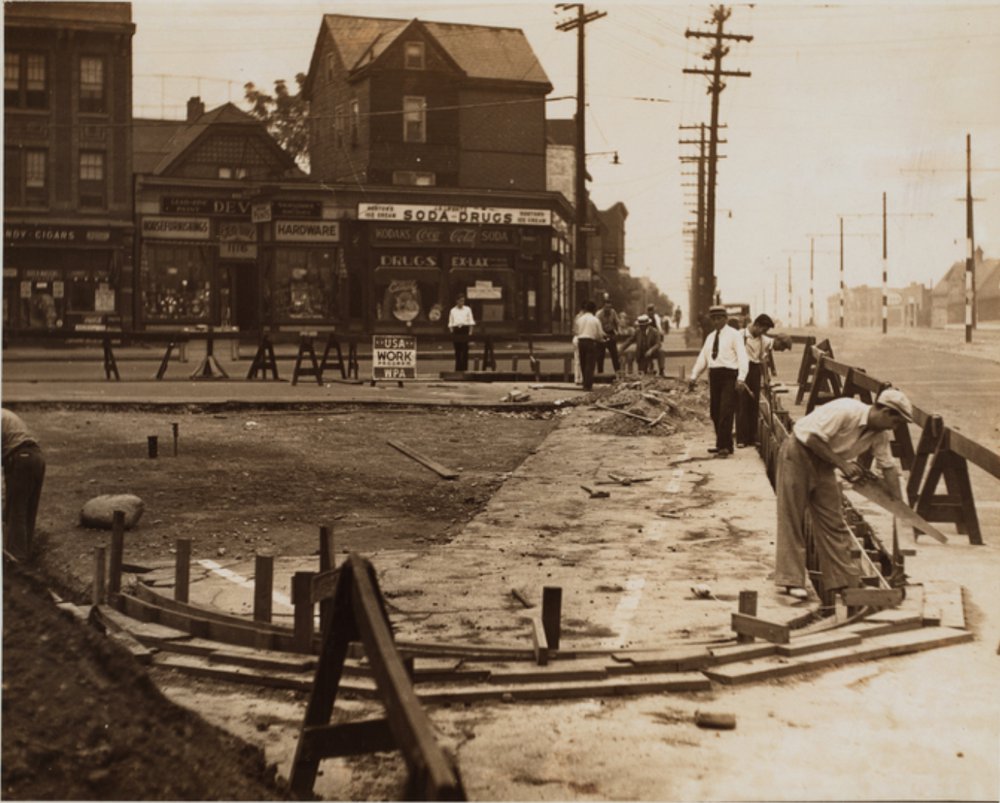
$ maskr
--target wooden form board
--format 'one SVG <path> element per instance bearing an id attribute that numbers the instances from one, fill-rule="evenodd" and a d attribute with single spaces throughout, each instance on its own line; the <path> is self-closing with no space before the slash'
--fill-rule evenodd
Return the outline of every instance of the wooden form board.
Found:
<path id="1" fill-rule="evenodd" d="M 386 442 L 391 446 L 409 457 L 435 472 L 444 479 L 456 479 L 459 475 L 459 473 L 450 469 L 435 461 L 425 456 L 408 446 L 396 440 L 387 440 Z"/>
<path id="2" fill-rule="evenodd" d="M 973 636 L 972 632 L 936 627 L 865 638 L 860 645 L 835 649 L 802 657 L 785 657 L 748 661 L 705 670 L 705 675 L 712 680 L 729 685 L 768 680 L 795 674 L 854 662 L 904 654 L 971 641 Z"/>
<path id="3" fill-rule="evenodd" d="M 790 636 L 790 629 L 788 625 L 771 623 L 753 616 L 739 613 L 732 613 L 732 629 L 739 634 L 763 638 L 770 642 L 780 644 L 788 643 Z"/>

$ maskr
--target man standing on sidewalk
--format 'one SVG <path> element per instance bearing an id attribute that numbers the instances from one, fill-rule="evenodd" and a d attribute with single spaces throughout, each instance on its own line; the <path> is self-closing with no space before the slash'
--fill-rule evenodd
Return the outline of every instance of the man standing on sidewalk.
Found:
<path id="1" fill-rule="evenodd" d="M 450 311 L 449 316 L 448 327 L 454 337 L 455 372 L 465 372 L 468 367 L 469 339 L 475 323 L 471 309 L 465 306 L 465 297 L 460 295 L 456 299 L 456 304 Z"/>
<path id="2" fill-rule="evenodd" d="M 769 384 L 772 373 L 770 369 L 774 340 L 765 334 L 774 326 L 773 320 L 766 313 L 757 316 L 751 324 L 741 331 L 747 353 L 749 366 L 746 381 L 746 390 L 737 393 L 736 440 L 739 447 L 749 446 L 757 444 L 757 423 L 760 391 L 762 382 Z"/>
<path id="3" fill-rule="evenodd" d="M 707 368 L 709 376 L 710 400 L 710 413 L 715 428 L 716 438 L 714 448 L 709 448 L 717 457 L 726 458 L 733 453 L 733 423 L 736 405 L 736 392 L 743 392 L 748 371 L 748 359 L 741 332 L 727 325 L 728 315 L 725 306 L 712 306 L 708 312 L 714 331 L 708 335 L 691 373 L 689 388 L 693 390 L 701 373 Z"/>
<path id="4" fill-rule="evenodd" d="M 597 372 L 603 374 L 605 349 L 610 355 L 613 369 L 616 376 L 620 376 L 621 367 L 616 337 L 619 333 L 620 327 L 619 317 L 612 304 L 611 298 L 605 295 L 603 307 L 596 314 L 601 324 L 603 332 L 603 339 L 598 343 L 597 352 Z"/>
<path id="5" fill-rule="evenodd" d="M 596 315 L 596 304 L 592 301 L 587 301 L 584 307 L 584 312 L 577 320 L 577 335 L 582 377 L 582 386 L 585 391 L 592 391 L 596 364 L 597 344 L 603 340 L 604 332 Z"/>
<path id="6" fill-rule="evenodd" d="M 881 483 L 892 498 L 901 499 L 899 474 L 891 453 L 889 432 L 904 422 L 913 422 L 911 402 L 900 390 L 888 388 L 880 392 L 873 406 L 853 398 L 837 398 L 822 405 L 797 421 L 780 449 L 776 470 L 777 521 L 775 585 L 796 598 L 806 598 L 806 552 L 805 519 L 808 510 L 813 541 L 823 579 L 823 588 L 828 592 L 861 585 L 858 563 L 851 558 L 852 539 L 844 518 L 840 487 L 834 471 L 838 469 L 852 482 L 862 478 L 865 470 L 854 460 L 871 448 L 875 464 L 881 472 Z"/>
<path id="7" fill-rule="evenodd" d="M 21 418 L 7 409 L 2 409 L 2 463 L 5 486 L 4 505 L 4 546 L 16 559 L 28 559 L 31 555 L 36 517 L 45 471 L 45 461 L 37 441 Z"/>

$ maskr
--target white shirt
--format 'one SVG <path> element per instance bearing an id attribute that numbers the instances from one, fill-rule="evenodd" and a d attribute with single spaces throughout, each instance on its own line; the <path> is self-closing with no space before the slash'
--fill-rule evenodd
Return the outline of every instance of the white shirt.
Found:
<path id="1" fill-rule="evenodd" d="M 604 337 L 604 330 L 599 320 L 594 313 L 586 312 L 577 319 L 577 334 L 579 339 L 591 339 L 597 341 L 603 341 Z"/>
<path id="2" fill-rule="evenodd" d="M 470 307 L 466 306 L 459 307 L 455 306 L 450 311 L 448 324 L 449 330 L 459 326 L 464 326 L 473 327 L 475 323 L 472 312 Z"/>
<path id="3" fill-rule="evenodd" d="M 733 328 L 727 324 L 720 330 L 714 331 L 709 334 L 693 368 L 690 379 L 694 381 L 706 368 L 725 368 L 738 370 L 737 381 L 745 381 L 749 367 L 749 363 L 743 337 L 740 331 Z M 717 332 L 719 337 L 719 347 L 717 356 L 712 358 L 713 345 Z"/>
<path id="4" fill-rule="evenodd" d="M 834 454 L 851 461 L 871 448 L 876 463 L 881 469 L 895 466 L 890 447 L 890 431 L 865 430 L 871 406 L 855 398 L 837 398 L 815 408 L 812 413 L 801 418 L 794 425 L 793 432 L 798 441 L 804 444 L 810 435 L 815 435 L 824 441 Z"/>
<path id="5" fill-rule="evenodd" d="M 764 363 L 773 349 L 774 340 L 769 336 L 762 334 L 755 338 L 750 332 L 749 328 L 739 330 L 743 336 L 749 362 L 757 363 Z"/>

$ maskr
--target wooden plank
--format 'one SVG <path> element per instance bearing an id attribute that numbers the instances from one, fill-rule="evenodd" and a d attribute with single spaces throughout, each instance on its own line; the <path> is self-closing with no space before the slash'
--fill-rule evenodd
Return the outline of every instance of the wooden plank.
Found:
<path id="1" fill-rule="evenodd" d="M 154 665 L 161 668 L 179 671 L 188 675 L 220 681 L 269 688 L 287 689 L 308 692 L 312 689 L 313 680 L 311 676 L 273 670 L 261 671 L 246 667 L 224 667 L 210 664 L 203 657 L 190 655 L 169 655 L 157 654 L 154 658 Z"/>
<path id="2" fill-rule="evenodd" d="M 953 583 L 927 582 L 925 586 L 925 605 L 939 611 L 941 625 L 947 627 L 966 628 L 966 621 L 964 611 L 963 594 L 961 586 Z"/>
<path id="3" fill-rule="evenodd" d="M 775 655 L 777 651 L 777 645 L 769 642 L 746 644 L 736 644 L 709 648 L 713 665 L 719 665 Z"/>
<path id="4" fill-rule="evenodd" d="M 235 652 L 231 650 L 218 649 L 206 654 L 207 660 L 214 664 L 226 664 L 246 667 L 263 670 L 274 670 L 290 672 L 314 672 L 318 663 L 316 659 L 271 651 Z"/>
<path id="5" fill-rule="evenodd" d="M 96 615 L 105 626 L 121 631 L 128 632 L 142 642 L 147 644 L 151 642 L 155 644 L 166 641 L 175 640 L 187 640 L 192 637 L 184 631 L 149 622 L 144 622 L 126 615 L 107 605 L 95 606 Z"/>
<path id="6" fill-rule="evenodd" d="M 861 636 L 853 632 L 846 632 L 841 628 L 836 630 L 793 639 L 787 644 L 777 645 L 777 654 L 783 656 L 797 656 L 842 647 L 856 646 L 861 643 Z"/>
<path id="7" fill-rule="evenodd" d="M 705 670 L 705 675 L 712 680 L 729 685 L 733 685 L 771 679 L 867 660 L 871 660 L 957 644 L 972 640 L 973 633 L 945 628 L 924 628 L 919 630 L 894 633 L 865 640 L 858 646 L 841 648 L 798 658 L 775 658 L 744 662 Z"/>
<path id="8" fill-rule="evenodd" d="M 845 626 L 845 628 L 865 639 L 895 633 L 920 629 L 923 625 L 922 617 L 912 617 L 897 621 L 877 622 L 872 622 L 866 619 Z"/>
<path id="9" fill-rule="evenodd" d="M 596 659 L 591 661 L 554 661 L 545 666 L 507 667 L 491 667 L 488 680 L 490 684 L 507 684 L 524 683 L 605 680 L 609 673 L 606 659 Z"/>
<path id="10" fill-rule="evenodd" d="M 904 591 L 900 588 L 889 588 L 860 587 L 856 588 L 845 588 L 842 593 L 844 604 L 853 607 L 890 608 L 896 608 L 903 600 Z"/>
<path id="11" fill-rule="evenodd" d="M 788 643 L 790 636 L 790 630 L 789 626 L 769 622 L 749 615 L 738 613 L 731 613 L 732 629 L 738 633 L 762 638 L 770 642 L 780 644 Z"/>
<path id="12" fill-rule="evenodd" d="M 392 440 L 387 440 L 387 443 L 412 459 L 420 463 L 433 471 L 443 478 L 451 480 L 458 477 L 459 473 L 450 469 L 423 455 L 398 441 Z"/>
<path id="13" fill-rule="evenodd" d="M 679 647 L 645 653 L 633 653 L 625 659 L 640 671 L 682 672 L 699 670 L 713 663 L 713 657 L 707 648 L 687 647 Z"/>
<path id="14" fill-rule="evenodd" d="M 486 701 L 551 700 L 589 698 L 603 698 L 629 695 L 674 692 L 706 691 L 711 689 L 711 682 L 700 673 L 679 673 L 656 679 L 610 679 L 606 681 L 584 681 L 549 684 L 541 683 L 487 687 L 454 691 L 418 691 L 419 700 L 425 704 L 463 703 Z"/>
<path id="15" fill-rule="evenodd" d="M 171 597 L 162 594 L 140 582 L 135 591 L 135 597 L 160 609 L 172 611 L 196 618 L 241 626 L 250 626 L 259 631 L 276 634 L 280 636 L 290 636 L 292 632 L 291 628 L 271 623 L 259 622 L 254 622 L 245 618 L 189 603 L 178 602 Z"/>
<path id="16" fill-rule="evenodd" d="M 535 662 L 540 666 L 544 666 L 548 663 L 549 651 L 549 647 L 543 623 L 539 615 L 530 618 L 531 635 Z"/>

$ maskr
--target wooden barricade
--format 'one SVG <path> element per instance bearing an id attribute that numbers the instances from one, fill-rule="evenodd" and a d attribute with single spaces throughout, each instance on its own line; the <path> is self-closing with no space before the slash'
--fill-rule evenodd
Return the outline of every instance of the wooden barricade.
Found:
<path id="1" fill-rule="evenodd" d="M 395 749 L 401 752 L 408 768 L 407 798 L 426 800 L 465 800 L 465 794 L 456 766 L 437 743 L 430 721 L 420 704 L 405 665 L 396 647 L 372 563 L 352 553 L 337 574 L 336 582 L 331 591 L 317 595 L 316 602 L 331 601 L 330 619 L 323 633 L 319 662 L 290 773 L 291 791 L 301 798 L 311 797 L 320 761 L 331 757 L 362 754 Z M 331 718 L 350 642 L 361 640 L 385 710 L 385 717 L 332 725 Z"/>
<path id="2" fill-rule="evenodd" d="M 257 378 L 259 373 L 262 379 L 266 380 L 268 370 L 272 371 L 272 378 L 277 381 L 279 377 L 273 344 L 268 336 L 265 334 L 261 336 L 257 351 L 251 365 L 246 378 L 249 380 Z"/>
<path id="3" fill-rule="evenodd" d="M 299 347 L 293 372 L 291 385 L 296 385 L 299 377 L 315 376 L 318 385 L 322 385 L 322 378 L 325 371 L 329 369 L 339 369 L 342 379 L 348 379 L 348 372 L 339 341 L 334 332 L 328 335 L 321 359 L 317 359 L 313 340 L 316 333 L 301 333 Z M 356 378 L 357 374 L 357 358 L 356 345 L 352 340 L 351 345 L 353 353 L 353 368 Z M 336 362 L 330 362 L 330 356 L 332 351 L 336 352 L 337 358 Z M 302 365 L 304 357 L 309 357 L 311 367 Z"/>
<path id="4" fill-rule="evenodd" d="M 812 336 L 808 336 L 804 343 L 803 354 L 797 378 L 797 383 L 798 389 L 795 401 L 795 405 L 801 403 L 807 387 L 811 386 L 815 364 L 815 356 L 812 349 L 816 344 L 816 339 Z"/>
<path id="5" fill-rule="evenodd" d="M 947 522 L 954 523 L 958 532 L 968 536 L 970 544 L 981 545 L 983 541 L 973 497 L 966 458 L 951 449 L 952 439 L 958 434 L 943 425 L 939 416 L 931 416 L 918 445 L 916 459 L 907 486 L 908 503 L 928 522 Z M 941 494 L 936 492 L 942 478 L 945 484 L 945 493 Z M 984 449 L 983 453 L 990 454 L 996 461 L 996 456 Z M 924 470 L 929 458 L 929 466 Z"/>
<path id="6" fill-rule="evenodd" d="M 120 376 L 111 343 L 111 336 L 105 335 L 102 340 L 103 350 L 103 366 L 106 377 L 106 380 L 110 380 L 113 374 L 116 381 L 120 381 Z"/>
<path id="7" fill-rule="evenodd" d="M 839 374 L 827 365 L 827 361 L 833 358 L 832 349 L 826 340 L 820 345 L 811 347 L 816 361 L 813 371 L 813 377 L 806 403 L 806 414 L 810 413 L 815 407 L 840 396 L 842 392 L 842 384 Z M 801 395 L 802 387 L 800 386 L 799 395 Z"/>

